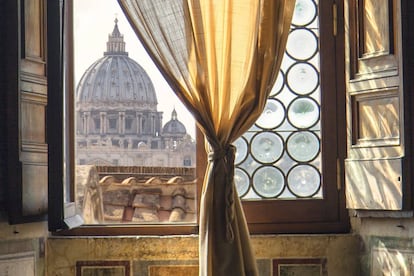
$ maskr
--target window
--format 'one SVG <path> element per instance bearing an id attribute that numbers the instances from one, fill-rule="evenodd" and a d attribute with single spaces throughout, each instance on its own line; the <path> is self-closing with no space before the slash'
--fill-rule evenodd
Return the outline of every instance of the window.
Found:
<path id="1" fill-rule="evenodd" d="M 342 169 L 345 147 L 345 138 L 338 136 L 344 133 L 344 117 L 343 76 L 339 75 L 343 72 L 343 50 L 340 46 L 341 35 L 333 24 L 333 10 L 338 8 L 332 1 L 297 0 L 286 50 L 278 79 L 271 92 L 264 111 L 253 127 L 234 143 L 237 148 L 235 178 L 237 189 L 243 201 L 248 222 L 252 232 L 302 232 L 304 226 L 295 223 L 303 222 L 311 232 L 347 231 L 347 215 L 344 209 Z M 324 224 L 324 229 L 319 228 L 318 225 Z M 341 206 L 342 210 L 336 207 Z"/>
<path id="2" fill-rule="evenodd" d="M 190 157 L 186 157 L 184 160 L 184 161 L 183 165 L 186 166 L 191 166 L 191 158 Z"/>
<path id="3" fill-rule="evenodd" d="M 127 130 L 131 130 L 132 128 L 133 119 L 131 118 L 126 118 L 125 123 L 125 129 Z"/>
<path id="4" fill-rule="evenodd" d="M 196 202 L 197 198 L 195 150 L 195 125 L 193 120 L 188 121 L 188 116 L 183 113 L 181 103 L 164 89 L 158 89 L 163 85 L 160 80 L 153 81 L 153 73 L 147 73 L 155 68 L 146 69 L 134 60 L 134 49 L 136 42 L 128 44 L 130 53 L 126 52 L 126 45 L 122 31 L 126 32 L 129 26 L 124 18 L 114 17 L 115 13 L 123 15 L 116 3 L 117 10 L 112 9 L 104 20 L 109 29 L 101 29 L 100 40 L 89 37 L 78 33 L 86 30 L 90 17 L 78 26 L 76 22 L 70 22 L 74 7 L 77 15 L 84 13 L 76 5 L 86 7 L 91 1 L 65 1 L 65 23 L 66 31 L 50 28 L 50 46 L 65 37 L 65 59 L 61 61 L 56 55 L 51 60 L 51 67 L 62 68 L 64 60 L 66 72 L 56 74 L 60 77 L 50 86 L 50 90 L 57 91 L 50 100 L 64 104 L 65 116 L 56 119 L 56 127 L 50 137 L 59 149 L 55 157 L 49 156 L 50 160 L 59 161 L 49 167 L 59 168 L 49 174 L 50 179 L 56 179 L 56 185 L 50 185 L 51 194 L 61 194 L 63 198 L 53 201 L 50 206 L 64 206 L 65 211 L 52 213 L 50 219 L 50 229 L 55 230 L 70 228 L 83 224 L 88 226 L 74 229 L 73 231 L 89 231 L 102 228 L 102 224 L 111 224 L 124 233 L 151 233 L 156 225 L 157 233 L 194 233 L 197 214 Z M 163 130 L 162 114 L 171 114 L 172 109 L 165 109 L 166 102 L 177 111 L 188 132 L 177 137 L 177 145 L 184 143 L 191 144 L 192 150 L 184 154 L 178 150 L 173 152 L 163 147 L 172 134 Z M 81 186 L 77 180 L 89 167 L 80 164 L 90 165 L 94 164 L 100 180 L 98 184 L 102 192 L 103 212 L 99 215 L 99 208 L 93 208 L 92 219 L 81 209 L 84 204 L 93 204 L 93 199 L 87 203 L 93 193 L 87 193 L 90 186 Z M 82 52 L 71 43 L 82 40 L 90 48 L 91 41 L 102 41 L 102 51 L 95 50 L 95 59 L 89 62 L 80 74 L 76 71 L 78 58 L 73 54 Z M 186 200 L 181 211 L 171 204 L 178 195 Z M 93 6 L 93 13 L 112 1 L 96 1 L 100 3 Z M 122 227 L 127 223 L 135 225 L 146 224 L 146 228 L 128 228 Z M 190 166 L 183 166 L 184 158 L 188 158 L 188 153 L 194 161 Z M 60 133 L 65 133 L 64 137 L 59 137 L 58 120 L 64 121 L 63 128 Z M 51 12 L 47 15 L 51 21 L 60 19 Z M 60 9 L 52 3 L 49 11 L 55 11 Z M 94 174 L 94 169 L 87 171 L 86 179 Z M 129 30 L 129 40 L 136 39 L 134 34 Z M 173 229 L 165 226 L 172 223 L 176 224 Z M 159 109 L 159 103 L 164 103 L 164 109 Z M 63 186 L 59 180 L 61 175 L 64 180 Z M 63 88 L 63 75 L 67 78 Z M 63 105 L 56 104 L 57 111 Z M 97 59 L 99 64 L 93 64 Z"/>
<path id="5" fill-rule="evenodd" d="M 94 118 L 94 123 L 95 131 L 99 133 L 101 128 L 101 122 L 100 118 Z"/>
<path id="6" fill-rule="evenodd" d="M 195 223 L 195 163 L 189 166 L 183 166 L 185 154 L 190 154 L 195 160 L 194 120 L 179 121 L 175 114 L 176 124 L 183 125 L 183 131 L 179 133 L 177 128 L 169 128 L 170 122 L 163 119 L 163 114 L 180 112 L 181 118 L 188 118 L 187 111 L 183 112 L 182 105 L 155 69 L 136 37 L 123 15 L 116 2 L 89 0 L 75 1 L 73 2 L 74 12 L 74 81 L 76 85 L 74 101 L 75 123 L 76 128 L 83 123 L 82 114 L 88 113 L 99 114 L 101 122 L 99 132 L 87 131 L 88 135 L 75 134 L 76 145 L 75 150 L 75 203 L 85 224 L 152 224 Z M 99 181 L 95 185 L 103 196 L 97 202 L 88 195 L 91 184 L 84 183 L 89 176 L 84 170 L 92 167 L 80 166 L 78 159 L 83 158 L 87 165 L 96 165 Z M 177 191 L 184 191 L 183 212 L 178 216 L 173 204 Z M 173 135 L 178 147 L 173 151 L 163 146 Z M 94 26 L 89 24 L 90 16 L 97 13 L 101 15 Z M 184 153 L 180 145 L 186 143 L 193 145 L 192 150 Z M 78 146 L 85 143 L 86 147 Z M 114 13 L 120 14 L 115 18 Z"/>
<path id="7" fill-rule="evenodd" d="M 235 178 L 238 192 L 242 199 L 245 212 L 252 233 L 274 233 L 281 232 L 298 233 L 321 232 L 338 232 L 347 230 L 347 215 L 344 208 L 343 187 L 343 161 L 345 149 L 344 129 L 345 125 L 345 103 L 343 93 L 343 59 L 344 51 L 342 45 L 343 34 L 333 26 L 333 1 L 298 0 L 285 58 L 279 78 L 269 98 L 265 111 L 254 126 L 236 142 L 237 149 Z M 118 123 L 124 130 L 124 134 L 112 139 L 109 143 L 128 150 L 137 149 L 127 162 L 127 166 L 138 163 L 146 164 L 152 159 L 158 164 L 166 164 L 170 161 L 154 154 L 147 155 L 146 151 L 164 146 L 174 151 L 181 148 L 175 137 L 164 141 L 160 139 L 165 132 L 160 123 L 161 114 L 143 109 L 132 114 L 117 117 Z M 74 122 L 70 120 L 71 116 L 67 116 L 61 121 L 65 121 L 65 129 L 59 132 L 58 119 L 53 126 L 52 145 L 64 149 L 60 154 L 50 155 L 52 161 L 77 160 L 62 138 L 70 141 Z M 55 176 L 65 176 L 66 185 L 59 187 L 51 186 L 51 194 L 66 194 L 60 203 L 61 205 L 74 200 L 73 179 L 76 163 L 64 166 L 50 173 L 51 179 L 63 179 Z M 204 167 L 205 153 L 200 134 L 198 136 L 197 157 L 182 156 L 180 163 L 183 167 L 194 166 L 196 158 L 199 185 L 195 190 L 200 191 Z M 59 95 L 63 89 L 62 75 L 49 87 L 57 93 L 51 97 L 51 102 L 70 104 L 70 96 Z M 158 233 L 154 228 L 124 227 L 116 233 Z M 148 194 L 137 196 L 137 204 L 144 204 L 151 198 L 162 200 L 160 191 L 155 189 Z M 59 39 L 56 34 L 62 35 L 58 29 L 49 29 L 53 38 L 50 43 L 51 49 L 58 49 Z M 136 136 L 154 134 L 152 140 L 125 138 L 126 130 L 132 130 Z M 106 131 L 101 124 L 99 135 L 88 137 L 89 141 L 94 141 L 101 146 Z M 122 86 L 118 85 L 116 76 L 111 73 L 111 81 L 114 91 L 109 97 L 117 97 Z M 49 60 L 52 64 L 50 71 L 63 65 L 58 55 L 53 57 L 53 51 Z M 94 233 L 100 226 L 75 229 L 75 233 Z M 51 218 L 62 223 L 62 214 L 54 211 Z M 144 217 L 153 217 L 153 213 L 137 213 L 136 221 Z M 165 233 L 178 233 L 179 226 L 164 229 Z M 128 215 L 133 223 L 133 210 L 123 210 L 122 214 Z M 59 23 L 59 19 L 54 13 L 49 13 L 49 17 Z M 105 113 L 98 113 L 101 121 L 109 118 Z M 170 125 L 173 132 L 179 129 L 175 121 Z M 50 228 L 55 229 L 65 228 L 61 224 L 57 223 Z M 132 94 L 134 99 L 143 99 L 144 95 Z M 110 211 L 115 215 L 122 212 L 113 207 Z M 131 79 L 125 89 L 129 91 L 133 85 Z M 150 178 L 148 183 L 155 183 L 156 178 Z M 145 84 L 141 82 L 137 87 L 146 88 Z M 52 162 L 51 171 L 59 162 Z M 122 44 L 112 49 L 124 49 Z M 57 133 L 65 133 L 66 137 L 60 137 Z M 306 184 L 308 189 L 302 189 L 301 184 Z M 79 99 L 85 100 L 88 96 L 82 95 Z M 182 168 L 184 175 L 189 168 Z M 187 232 L 195 229 L 193 224 Z M 338 13 L 343 12 L 339 4 Z M 119 166 L 123 162 L 117 158 Z M 82 156 L 81 149 L 76 153 Z M 112 51 L 108 47 L 106 54 Z M 66 92 L 75 91 L 66 88 Z M 301 47 L 305 42 L 308 47 Z M 51 6 L 51 10 L 59 8 Z M 70 109 L 65 109 L 68 114 Z"/>
<path id="8" fill-rule="evenodd" d="M 108 120 L 109 124 L 109 128 L 112 129 L 116 129 L 117 127 L 117 119 L 115 118 L 109 118 Z"/>

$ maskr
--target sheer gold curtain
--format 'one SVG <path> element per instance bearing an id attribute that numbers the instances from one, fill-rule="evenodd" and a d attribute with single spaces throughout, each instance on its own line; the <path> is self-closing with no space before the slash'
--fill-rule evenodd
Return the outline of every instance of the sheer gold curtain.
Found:
<path id="1" fill-rule="evenodd" d="M 294 0 L 128 0 L 118 0 L 128 19 L 149 53 L 177 95 L 192 113 L 208 142 L 209 159 L 200 206 L 199 258 L 200 274 L 204 276 L 237 275 L 257 275 L 257 269 L 250 243 L 248 230 L 240 201 L 233 182 L 235 148 L 230 144 L 249 129 L 262 112 L 268 95 L 276 78 L 284 52 L 294 6 Z"/>

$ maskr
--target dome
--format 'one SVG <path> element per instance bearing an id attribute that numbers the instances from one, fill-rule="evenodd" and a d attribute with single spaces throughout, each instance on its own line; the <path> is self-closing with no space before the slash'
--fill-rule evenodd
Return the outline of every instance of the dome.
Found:
<path id="1" fill-rule="evenodd" d="M 102 58 L 99 59 L 90 66 L 83 75 L 77 87 L 77 102 L 79 105 L 86 104 L 105 104 L 107 103 L 113 105 L 120 104 L 126 106 L 137 105 L 149 110 L 156 110 L 157 100 L 155 90 L 150 78 L 145 71 L 137 62 L 130 58 L 125 50 L 125 43 L 122 35 L 119 31 L 116 19 L 115 21 L 115 27 L 107 42 L 107 50 Z"/>
<path id="2" fill-rule="evenodd" d="M 186 129 L 183 123 L 180 122 L 177 118 L 177 113 L 175 109 L 172 111 L 172 115 L 171 120 L 166 123 L 163 128 L 163 136 L 172 136 L 176 137 L 178 136 L 182 137 L 186 135 Z"/>

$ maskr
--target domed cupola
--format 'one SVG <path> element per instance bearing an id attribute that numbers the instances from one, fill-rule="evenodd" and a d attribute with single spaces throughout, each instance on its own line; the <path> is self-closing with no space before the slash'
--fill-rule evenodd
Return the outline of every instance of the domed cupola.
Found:
<path id="1" fill-rule="evenodd" d="M 183 137 L 187 134 L 186 129 L 183 123 L 180 122 L 177 117 L 177 113 L 175 109 L 174 109 L 171 116 L 171 120 L 166 123 L 163 128 L 163 136 L 166 137 L 182 138 Z"/>
<path id="2" fill-rule="evenodd" d="M 117 18 L 115 21 L 115 25 L 112 33 L 108 35 L 107 48 L 103 57 L 94 62 L 84 73 L 78 85 L 76 94 L 77 106 L 82 111 L 87 104 L 88 108 L 94 104 L 101 106 L 104 105 L 112 108 L 125 107 L 134 107 L 137 111 L 142 110 L 147 110 L 156 111 L 157 101 L 155 90 L 150 78 L 142 67 L 132 59 L 128 57 L 128 53 L 125 50 L 125 44 L 123 35 L 119 31 Z"/>

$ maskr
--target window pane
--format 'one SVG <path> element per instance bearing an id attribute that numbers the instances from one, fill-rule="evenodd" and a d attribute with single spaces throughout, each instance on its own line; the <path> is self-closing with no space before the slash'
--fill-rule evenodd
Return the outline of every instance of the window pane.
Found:
<path id="1" fill-rule="evenodd" d="M 195 169 L 196 161 L 195 122 L 191 116 L 171 90 L 148 56 L 124 17 L 116 1 L 108 0 L 74 0 L 74 10 L 75 94 L 75 124 L 76 202 L 86 224 L 103 223 L 137 223 L 141 224 L 178 223 L 196 222 L 196 200 Z"/>
<path id="2" fill-rule="evenodd" d="M 278 78 L 270 94 L 265 109 L 253 127 L 234 143 L 237 148 L 235 179 L 237 190 L 240 197 L 245 200 L 270 199 L 299 199 L 303 198 L 322 199 L 323 194 L 321 182 L 321 123 L 320 104 L 321 100 L 319 58 L 319 29 L 318 6 L 317 0 L 297 0 L 284 58 Z"/>

